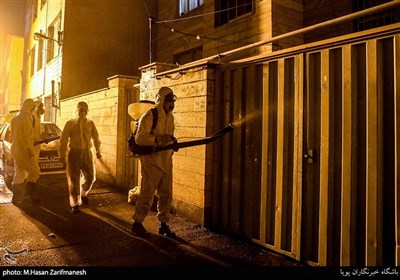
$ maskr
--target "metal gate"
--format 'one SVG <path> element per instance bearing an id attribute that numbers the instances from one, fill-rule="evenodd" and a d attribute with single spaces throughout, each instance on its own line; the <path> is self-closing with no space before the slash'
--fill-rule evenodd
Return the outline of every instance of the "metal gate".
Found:
<path id="1" fill-rule="evenodd" d="M 300 137 L 301 119 L 301 98 L 299 94 L 302 80 L 294 73 L 301 73 L 300 68 L 302 64 L 301 55 L 263 64 L 246 65 L 221 71 L 220 81 L 222 112 L 222 123 L 234 123 L 234 131 L 228 137 L 224 137 L 220 143 L 221 157 L 219 190 L 217 201 L 214 205 L 214 225 L 221 229 L 241 234 L 258 243 L 295 258 L 299 259 L 299 221 L 300 217 L 299 188 L 301 181 L 299 177 L 299 156 L 301 159 L 301 141 L 295 140 Z"/>
<path id="2" fill-rule="evenodd" d="M 399 217 L 398 212 L 399 164 L 399 123 L 398 108 L 400 104 L 400 35 L 393 35 L 322 47 L 316 47 L 311 51 L 298 51 L 277 57 L 271 56 L 260 62 L 249 63 L 229 68 L 221 68 L 218 80 L 222 123 L 234 122 L 235 131 L 220 142 L 220 178 L 213 208 L 213 224 L 221 229 L 243 235 L 264 246 L 281 253 L 314 265 L 386 265 L 399 265 Z"/>

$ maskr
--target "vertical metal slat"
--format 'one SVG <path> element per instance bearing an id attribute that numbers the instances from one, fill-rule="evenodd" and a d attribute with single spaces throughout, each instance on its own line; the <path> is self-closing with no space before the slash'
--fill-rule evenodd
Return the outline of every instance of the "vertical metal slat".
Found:
<path id="1" fill-rule="evenodd" d="M 318 261 L 319 265 L 325 266 L 327 263 L 327 243 L 328 211 L 328 181 L 329 175 L 328 173 L 329 153 L 329 111 L 329 51 L 330 50 L 326 49 L 321 52 L 321 75 L 322 79 L 321 84 L 321 128 L 320 159 L 319 157 L 320 165 L 320 197 L 319 230 Z"/>
<path id="2" fill-rule="evenodd" d="M 277 100 L 278 104 L 277 121 L 277 159 L 276 182 L 276 197 L 275 230 L 275 246 L 280 249 L 281 247 L 281 230 L 282 224 L 281 220 L 282 216 L 282 189 L 283 163 L 284 123 L 284 89 L 285 84 L 284 67 L 284 59 L 280 59 L 278 62 L 278 96 Z"/>
<path id="3" fill-rule="evenodd" d="M 302 209 L 301 205 L 302 173 L 303 153 L 302 140 L 303 130 L 302 132 L 303 98 L 303 78 L 304 80 L 303 72 L 304 68 L 303 61 L 303 55 L 299 55 L 295 57 L 295 101 L 294 108 L 295 112 L 294 114 L 295 118 L 294 129 L 294 147 L 293 186 L 293 196 L 292 229 L 292 252 L 296 259 L 300 261 L 301 233 L 300 235 L 301 225 L 301 215 Z"/>
<path id="4" fill-rule="evenodd" d="M 261 209 L 260 218 L 260 239 L 262 242 L 266 242 L 266 220 L 267 210 L 266 206 L 267 196 L 267 183 L 268 161 L 267 163 L 268 155 L 268 131 L 269 131 L 268 127 L 269 119 L 268 121 L 269 109 L 269 69 L 268 64 L 263 64 L 263 97 L 262 136 L 262 153 L 261 176 L 261 204 L 260 211 Z"/>
<path id="5" fill-rule="evenodd" d="M 400 35 L 396 35 L 394 39 L 394 68 L 394 82 L 395 86 L 394 99 L 395 107 L 394 111 L 395 115 L 395 127 L 394 125 L 396 139 L 395 140 L 395 224 L 395 238 L 396 242 L 395 255 L 396 256 L 395 265 L 398 266 L 400 265 L 400 214 L 400 199 L 399 195 L 400 191 L 400 134 L 400 83 Z"/>
<path id="6" fill-rule="evenodd" d="M 352 65 L 351 48 L 350 44 L 343 47 L 343 89 L 342 106 L 343 110 L 342 114 L 342 126 L 343 130 L 342 137 L 342 193 L 341 197 L 342 201 L 341 206 L 341 218 L 342 222 L 341 233 L 341 261 L 340 266 L 347 266 L 351 265 L 350 261 L 351 225 L 351 203 L 352 199 L 351 194 L 351 178 L 352 164 L 351 160 L 352 140 L 351 133 L 352 135 L 352 82 L 351 78 L 352 74 L 351 67 Z"/>
<path id="7" fill-rule="evenodd" d="M 378 195 L 377 191 L 378 187 L 378 121 L 377 70 L 377 46 L 376 40 L 370 40 L 367 43 L 367 98 L 366 106 L 367 130 L 367 147 L 366 151 L 367 159 L 366 165 L 367 171 L 366 202 L 366 261 L 365 265 L 372 266 L 377 264 L 377 217 L 377 209 L 378 205 L 377 201 Z"/>

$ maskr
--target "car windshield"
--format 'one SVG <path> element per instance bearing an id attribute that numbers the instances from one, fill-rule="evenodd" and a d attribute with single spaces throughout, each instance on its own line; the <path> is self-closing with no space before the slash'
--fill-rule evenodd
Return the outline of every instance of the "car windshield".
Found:
<path id="1" fill-rule="evenodd" d="M 60 137 L 62 133 L 62 131 L 56 124 L 48 122 L 43 122 L 45 123 L 41 123 L 43 132 L 47 134 L 47 137 L 51 138 L 56 137 Z M 6 123 L 1 126 L 0 127 L 0 134 L 5 141 L 11 143 L 12 141 L 11 131 L 7 128 L 9 127 L 9 123 Z M 54 142 L 53 145 L 54 147 Z"/>
<path id="2" fill-rule="evenodd" d="M 62 131 L 61 130 L 61 129 L 57 127 L 58 126 L 53 123 L 42 123 L 42 127 L 43 131 L 44 132 L 50 137 L 61 136 Z"/>

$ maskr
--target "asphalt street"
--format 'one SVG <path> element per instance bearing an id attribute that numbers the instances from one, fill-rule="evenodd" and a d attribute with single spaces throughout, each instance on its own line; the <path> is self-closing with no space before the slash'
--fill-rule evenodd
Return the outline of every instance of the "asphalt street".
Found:
<path id="1" fill-rule="evenodd" d="M 25 268 L 49 273 L 49 268 L 64 273 L 70 269 L 80 270 L 85 269 L 86 273 L 94 273 L 104 275 L 110 273 L 138 271 L 146 274 L 166 271 L 188 271 L 196 275 L 218 271 L 222 271 L 225 276 L 230 272 L 236 275 L 241 272 L 254 269 L 270 272 L 272 268 L 280 269 L 284 268 L 296 273 L 304 267 L 300 263 L 244 239 L 226 234 L 215 232 L 188 221 L 178 213 L 174 215 L 170 225 L 177 235 L 175 240 L 157 234 L 158 222 L 153 210 L 142 224 L 153 234 L 149 239 L 138 238 L 131 233 L 132 215 L 134 206 L 127 203 L 127 192 L 112 188 L 104 184 L 96 182 L 89 196 L 89 205 L 81 206 L 81 212 L 77 214 L 71 213 L 68 198 L 66 177 L 58 175 L 39 179 L 38 196 L 42 199 L 39 205 L 17 207 L 10 202 L 13 193 L 8 192 L 0 177 L 0 214 L 1 218 L 0 239 L 0 264 L 3 276 L 11 276 L 7 274 L 29 273 Z"/>

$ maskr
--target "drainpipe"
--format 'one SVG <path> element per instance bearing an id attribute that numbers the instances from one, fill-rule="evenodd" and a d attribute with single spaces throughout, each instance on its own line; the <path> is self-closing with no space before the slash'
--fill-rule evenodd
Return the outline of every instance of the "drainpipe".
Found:
<path id="1" fill-rule="evenodd" d="M 150 15 L 148 19 L 149 21 L 149 61 L 151 65 L 152 62 L 152 19 Z"/>

